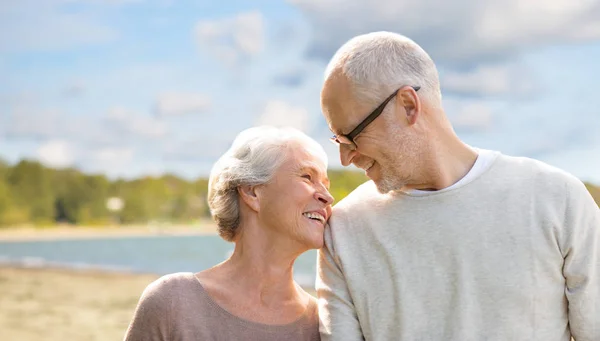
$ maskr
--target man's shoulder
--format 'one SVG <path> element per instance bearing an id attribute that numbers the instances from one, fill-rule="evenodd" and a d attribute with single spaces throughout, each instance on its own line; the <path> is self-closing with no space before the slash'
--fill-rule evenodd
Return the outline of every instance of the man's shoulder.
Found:
<path id="1" fill-rule="evenodd" d="M 522 175 L 522 178 L 532 178 L 554 182 L 559 181 L 571 184 L 574 184 L 580 182 L 578 178 L 565 170 L 540 160 L 523 156 L 513 156 L 502 154 L 501 157 L 502 164 L 506 166 L 505 169 L 509 169 Z"/>
<path id="2" fill-rule="evenodd" d="M 360 185 L 356 188 L 350 193 L 336 204 L 334 205 L 333 210 L 339 212 L 350 210 L 356 210 L 356 209 L 373 203 L 382 198 L 382 195 L 378 191 L 373 181 L 369 180 Z"/>
<path id="3" fill-rule="evenodd" d="M 367 181 L 359 186 L 336 204 L 334 205 L 329 223 L 333 230 L 346 231 L 346 232 L 355 228 L 362 228 L 363 224 L 358 222 L 363 222 L 375 216 L 381 216 L 382 212 L 385 212 L 387 205 L 384 203 L 389 200 L 389 196 L 380 193 L 373 181 Z"/>
<path id="4" fill-rule="evenodd" d="M 571 173 L 565 170 L 537 159 L 521 156 L 512 156 L 502 155 L 498 170 L 502 173 L 511 184 L 511 188 L 515 189 L 522 188 L 532 188 L 546 196 L 553 194 L 560 196 L 567 195 L 567 193 L 577 193 L 576 195 L 586 192 L 585 186 L 581 180 Z"/>

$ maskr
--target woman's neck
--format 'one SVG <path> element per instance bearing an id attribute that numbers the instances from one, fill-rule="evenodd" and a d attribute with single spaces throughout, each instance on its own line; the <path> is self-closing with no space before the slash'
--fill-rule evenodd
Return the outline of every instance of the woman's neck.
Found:
<path id="1" fill-rule="evenodd" d="M 234 251 L 229 259 L 213 269 L 218 272 L 221 279 L 240 292 L 244 292 L 251 296 L 258 303 L 268 306 L 272 303 L 298 299 L 303 296 L 303 292 L 294 281 L 293 274 L 293 265 L 297 257 L 305 250 L 301 250 L 297 243 L 278 234 L 265 232 L 270 230 L 261 227 L 255 228 L 245 226 L 240 230 L 244 232 L 237 238 Z"/>

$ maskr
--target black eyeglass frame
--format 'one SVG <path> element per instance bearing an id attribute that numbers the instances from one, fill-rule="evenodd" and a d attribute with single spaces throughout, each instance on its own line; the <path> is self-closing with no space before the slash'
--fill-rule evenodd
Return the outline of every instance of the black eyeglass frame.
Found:
<path id="1" fill-rule="evenodd" d="M 396 96 L 398 92 L 403 88 L 398 88 L 388 97 L 375 109 L 355 128 L 351 132 L 347 134 L 334 135 L 329 139 L 334 143 L 340 145 L 351 145 L 353 150 L 357 148 L 354 138 L 359 134 L 372 122 L 382 113 L 389 101 Z M 420 86 L 411 86 L 415 92 L 419 91 Z M 340 137 L 342 139 L 348 140 L 348 142 L 340 141 Z"/>

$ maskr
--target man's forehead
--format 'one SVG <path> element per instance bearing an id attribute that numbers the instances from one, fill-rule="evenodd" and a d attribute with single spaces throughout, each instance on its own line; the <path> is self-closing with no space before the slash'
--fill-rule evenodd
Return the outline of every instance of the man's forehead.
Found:
<path id="1" fill-rule="evenodd" d="M 347 134 L 358 125 L 363 118 L 364 114 L 361 114 L 358 108 L 358 105 L 353 105 L 348 101 L 340 105 L 328 108 L 328 110 L 324 110 L 325 117 L 329 128 L 331 132 L 337 135 L 343 134 Z"/>
<path id="2" fill-rule="evenodd" d="M 354 98 L 349 82 L 343 77 L 332 77 L 328 78 L 323 87 L 321 94 L 321 98 L 322 110 L 330 130 L 335 134 L 349 133 L 348 129 L 352 129 L 353 125 L 360 120 L 360 116 L 357 112 L 357 104 Z"/>

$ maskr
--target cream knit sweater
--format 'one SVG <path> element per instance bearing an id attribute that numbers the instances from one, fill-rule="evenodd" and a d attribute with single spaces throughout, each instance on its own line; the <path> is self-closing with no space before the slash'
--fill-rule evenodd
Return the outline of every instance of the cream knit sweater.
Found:
<path id="1" fill-rule="evenodd" d="M 479 341 L 486 340 L 568 341 L 572 335 L 577 341 L 600 341 L 600 210 L 580 181 L 571 175 L 535 160 L 511 157 L 500 154 L 487 170 L 470 181 L 450 190 L 417 196 L 401 193 L 380 195 L 372 182 L 365 183 L 334 207 L 334 212 L 325 233 L 326 247 L 319 251 L 317 287 L 322 340 L 364 340 L 378 341 L 401 340 Z"/>

